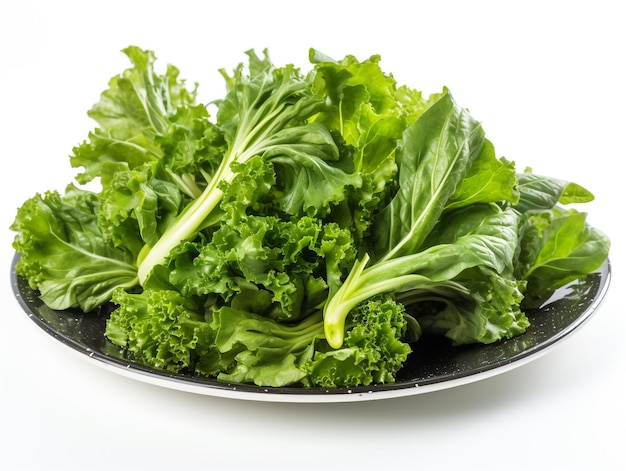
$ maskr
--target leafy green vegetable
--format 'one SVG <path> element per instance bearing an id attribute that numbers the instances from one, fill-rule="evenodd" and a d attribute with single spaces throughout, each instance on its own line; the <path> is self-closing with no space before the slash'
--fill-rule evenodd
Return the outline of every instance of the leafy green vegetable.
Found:
<path id="1" fill-rule="evenodd" d="M 263 61 L 250 52 L 257 69 L 255 74 L 246 77 L 239 68 L 229 79 L 230 89 L 224 100 L 220 101 L 217 122 L 224 134 L 227 149 L 218 168 L 207 182 L 204 190 L 185 210 L 153 246 L 147 247 L 139 262 L 138 270 L 140 281 L 144 282 L 153 267 L 164 262 L 172 249 L 182 241 L 191 238 L 216 208 L 223 195 L 220 186 L 234 177 L 233 164 L 242 163 L 256 156 L 262 156 L 280 165 L 283 170 L 284 194 L 280 201 L 283 210 L 291 214 L 305 213 L 311 215 L 325 212 L 329 204 L 342 199 L 344 185 L 359 185 L 358 174 L 347 174 L 329 163 L 339 158 L 336 145 L 327 129 L 319 124 L 308 120 L 322 109 L 324 104 L 320 96 L 314 93 L 309 83 L 293 65 L 275 69 L 266 57 Z M 314 184 L 317 192 L 309 193 L 301 190 Z"/>
<path id="2" fill-rule="evenodd" d="M 321 310 L 296 324 L 282 324 L 264 316 L 233 307 L 224 306 L 212 313 L 206 322 L 199 308 L 174 291 L 149 289 L 140 294 L 130 294 L 117 290 L 113 300 L 121 306 L 113 312 L 107 326 L 106 335 L 115 344 L 127 349 L 133 357 L 153 367 L 173 372 L 194 371 L 199 374 L 212 375 L 225 382 L 250 383 L 266 386 L 283 386 L 301 383 L 306 386 L 338 387 L 364 384 L 393 382 L 394 376 L 406 359 L 410 351 L 409 345 L 400 340 L 406 328 L 403 308 L 390 298 L 372 299 L 358 308 L 351 317 L 352 329 L 347 333 L 344 349 L 330 349 L 324 339 Z"/>
<path id="3" fill-rule="evenodd" d="M 131 169 L 152 161 L 157 161 L 163 157 L 163 151 L 158 142 L 159 137 L 167 132 L 178 110 L 182 107 L 189 107 L 195 102 L 195 90 L 188 90 L 184 81 L 178 79 L 179 70 L 170 65 L 164 75 L 157 74 L 154 69 L 155 53 L 132 46 L 123 50 L 135 67 L 126 70 L 121 74 L 112 78 L 109 83 L 109 88 L 102 93 L 100 101 L 89 111 L 89 116 L 97 122 L 99 127 L 89 134 L 89 140 L 76 147 L 70 160 L 73 167 L 84 167 L 84 172 L 78 175 L 78 182 L 84 183 L 102 175 L 102 166 L 109 162 L 125 162 Z M 195 109 L 201 114 L 206 113 L 201 106 Z"/>
<path id="4" fill-rule="evenodd" d="M 354 248 L 349 233 L 333 223 L 322 225 L 321 220 L 305 216 L 297 220 L 283 221 L 274 216 L 250 216 L 237 224 L 220 226 L 207 244 L 186 244 L 187 252 L 177 253 L 167 281 L 183 293 L 194 295 L 218 294 L 223 301 L 229 301 L 234 295 L 262 289 L 271 295 L 271 299 L 277 305 L 267 306 L 265 310 L 258 306 L 256 312 L 272 318 L 287 320 L 299 319 L 307 315 L 326 299 L 327 280 L 337 283 L 345 269 L 349 267 L 354 258 Z"/>
<path id="5" fill-rule="evenodd" d="M 520 255 L 518 266 L 518 276 L 527 281 L 527 287 L 523 304 L 526 308 L 537 307 L 545 301 L 560 287 L 598 269 L 602 261 L 608 257 L 610 243 L 606 235 L 586 224 L 586 214 L 572 210 L 566 211 L 556 208 L 551 211 L 547 211 L 529 215 L 526 230 L 524 231 L 522 243 L 523 250 Z"/>
<path id="6" fill-rule="evenodd" d="M 135 358 L 152 367 L 173 372 L 179 372 L 195 365 L 196 361 L 210 351 L 213 333 L 205 319 L 201 305 L 194 303 L 192 299 L 182 297 L 178 292 L 167 290 L 145 290 L 139 294 L 131 294 L 120 289 L 115 291 L 112 301 L 119 306 L 114 312 L 107 324 L 105 334 L 113 343 L 126 349 Z"/>
<path id="7" fill-rule="evenodd" d="M 518 210 L 524 212 L 535 210 L 550 210 L 558 204 L 586 203 L 594 200 L 594 196 L 590 192 L 576 183 L 568 182 L 558 179 L 533 174 L 529 169 L 517 176 L 521 195 L 520 201 L 515 205 Z"/>
<path id="8" fill-rule="evenodd" d="M 457 277 L 462 277 L 468 269 L 482 267 L 496 275 L 505 276 L 508 271 L 512 271 L 512 258 L 515 252 L 519 216 L 512 210 L 503 211 L 493 204 L 472 208 L 474 214 L 457 216 L 463 219 L 462 224 L 454 228 L 454 241 L 442 242 L 414 254 L 378 261 L 368 266 L 369 258 L 366 254 L 355 266 L 338 292 L 330 298 L 325 307 L 325 317 L 326 337 L 331 345 L 337 348 L 341 345 L 344 320 L 357 303 L 374 295 L 391 292 L 401 293 L 414 291 L 423 292 L 435 292 L 441 289 L 463 292 L 467 292 L 467 285 L 458 282 Z"/>
<path id="9" fill-rule="evenodd" d="M 392 190 L 395 185 L 397 144 L 407 126 L 411 124 L 442 95 L 436 94 L 425 99 L 420 92 L 404 86 L 398 87 L 394 78 L 383 71 L 379 64 L 380 56 L 375 55 L 360 63 L 354 56 L 346 56 L 342 61 L 333 61 L 318 51 L 310 50 L 310 59 L 315 65 L 314 85 L 330 105 L 317 116 L 316 120 L 324 123 L 341 137 L 351 154 L 351 168 L 362 177 L 362 185 L 349 194 L 350 206 L 350 216 L 357 243 L 365 243 L 375 214 L 388 202 Z"/>
<path id="10" fill-rule="evenodd" d="M 481 153 L 484 142 L 482 128 L 466 112 L 458 107 L 447 93 L 433 105 L 405 132 L 399 147 L 398 191 L 389 204 L 379 212 L 375 222 L 378 230 L 374 235 L 374 264 L 366 268 L 370 255 L 366 254 L 349 275 L 341 289 L 328 302 L 325 309 L 326 336 L 332 346 L 341 347 L 344 320 L 355 304 L 373 295 L 385 292 L 404 291 L 447 279 L 439 274 L 435 280 L 420 271 L 429 269 L 424 262 L 424 254 L 419 251 L 428 235 L 437 224 L 450 198 L 456 191 L 466 172 Z M 516 226 L 510 234 L 495 225 L 489 240 L 481 233 L 477 241 L 460 247 L 450 243 L 445 246 L 431 248 L 426 254 L 434 253 L 436 271 L 449 268 L 442 260 L 453 260 L 458 267 L 453 269 L 454 276 L 467 267 L 502 259 L 493 254 L 494 247 L 490 243 L 500 236 L 516 239 Z M 476 251 L 475 243 L 484 245 L 483 250 Z M 484 221 L 478 220 L 478 228 L 485 227 Z M 510 238 L 498 241 L 510 245 Z M 510 179 L 503 171 L 504 178 Z"/>
<path id="11" fill-rule="evenodd" d="M 402 366 L 411 350 L 409 345 L 402 340 L 407 328 L 407 324 L 403 306 L 395 302 L 392 297 L 377 296 L 359 304 L 351 314 L 342 349 L 319 349 L 304 368 L 309 373 L 312 384 L 329 388 L 345 386 L 393 383 L 396 373 Z"/>
<path id="12" fill-rule="evenodd" d="M 56 192 L 48 192 L 44 195 L 37 195 L 25 202 L 19 210 L 11 229 L 18 233 L 14 240 L 14 249 L 23 254 L 16 265 L 16 272 L 28 279 L 30 287 L 39 291 L 41 299 L 51 308 L 60 310 L 78 306 L 85 311 L 89 311 L 108 301 L 116 287 L 132 288 L 138 282 L 133 262 L 136 255 L 130 247 L 114 246 L 106 241 L 97 222 L 98 199 L 97 194 L 69 185 L 63 197 Z"/>
<path id="13" fill-rule="evenodd" d="M 238 383 L 247 382 L 265 386 L 282 386 L 301 383 L 308 375 L 301 366 L 314 354 L 316 340 L 323 338 L 323 328 L 320 315 L 313 315 L 294 325 L 285 325 L 257 314 L 228 307 L 223 307 L 214 313 L 212 327 L 216 333 L 215 350 L 203 359 L 199 367 L 202 372 L 213 375 L 224 381 Z"/>
<path id="14" fill-rule="evenodd" d="M 555 290 L 598 269 L 609 256 L 608 237 L 586 223 L 586 214 L 565 205 L 589 203 L 594 195 L 578 184 L 525 171 L 518 174 L 514 163 L 498 155 L 479 122 L 455 102 L 447 88 L 429 96 L 398 82 L 383 70 L 377 54 L 362 61 L 351 55 L 337 61 L 312 48 L 308 53 L 312 68 L 305 74 L 292 65 L 276 67 L 266 53 L 247 52 L 247 64 L 241 63 L 230 73 L 219 70 L 227 85 L 224 96 L 212 102 L 218 111 L 211 117 L 208 106 L 197 103 L 197 85 L 188 85 L 174 65 L 158 72 L 154 53 L 131 46 L 124 50 L 132 65 L 114 78 L 88 113 L 98 125 L 73 151 L 69 164 L 82 169 L 64 192 L 37 194 L 19 208 L 11 228 L 16 233 L 13 246 L 21 254 L 16 270 L 52 309 L 76 308 L 88 312 L 109 302 L 112 312 L 104 334 L 109 341 L 125 350 L 131 359 L 167 372 L 214 376 L 223 381 L 261 385 L 336 388 L 392 382 L 421 336 L 446 336 L 452 345 L 495 342 L 524 333 L 530 324 L 523 311 L 546 302 Z M 93 180 L 101 185 L 99 192 L 82 188 Z"/>

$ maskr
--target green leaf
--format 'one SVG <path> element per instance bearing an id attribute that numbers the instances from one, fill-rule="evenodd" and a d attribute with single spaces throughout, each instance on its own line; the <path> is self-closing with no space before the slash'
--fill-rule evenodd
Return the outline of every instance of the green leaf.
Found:
<path id="1" fill-rule="evenodd" d="M 446 210 L 462 207 L 477 203 L 508 202 L 516 205 L 520 197 L 517 183 L 517 176 L 514 163 L 510 162 L 503 158 L 497 160 L 493 144 L 489 140 L 485 139 L 482 150 L 461 182 L 447 203 Z"/>
<path id="2" fill-rule="evenodd" d="M 362 303 L 352 312 L 344 342 L 342 348 L 327 350 L 319 348 L 304 367 L 310 376 L 310 384 L 327 388 L 346 387 L 362 385 L 394 383 L 396 374 L 406 360 L 411 350 L 410 346 L 402 340 L 407 327 L 404 308 L 390 297 L 379 296 Z"/>
<path id="3" fill-rule="evenodd" d="M 186 249 L 174 254 L 169 282 L 186 295 L 202 295 L 216 294 L 226 301 L 231 300 L 236 294 L 261 289 L 271 293 L 273 305 L 258 313 L 277 319 L 300 319 L 322 304 L 328 291 L 327 278 L 335 286 L 354 260 L 354 249 L 348 232 L 331 223 L 323 225 L 320 219 L 307 217 L 285 221 L 273 216 L 249 216 L 234 224 L 224 224 L 213 234 L 209 243 L 201 245 L 188 244 Z"/>
<path id="4" fill-rule="evenodd" d="M 387 202 L 397 172 L 396 159 L 397 143 L 407 125 L 407 114 L 415 119 L 419 107 L 422 113 L 426 106 L 420 94 L 412 93 L 405 87 L 398 91 L 394 77 L 384 73 L 379 64 L 380 56 L 373 56 L 361 62 L 349 55 L 340 61 L 335 61 L 315 50 L 310 50 L 310 59 L 315 65 L 315 86 L 320 94 L 327 97 L 328 106 L 315 117 L 316 121 L 322 122 L 341 137 L 341 146 L 351 162 L 350 167 L 361 176 L 362 184 L 349 190 L 348 214 L 342 216 L 352 225 L 356 237 L 361 241 L 367 236 L 373 215 Z"/>
<path id="5" fill-rule="evenodd" d="M 137 284 L 137 272 L 134 264 L 137 254 L 133 252 L 134 240 L 125 247 L 123 239 L 116 247 L 107 241 L 97 223 L 98 196 L 70 185 L 63 196 L 56 192 L 49 192 L 43 195 L 37 195 L 25 202 L 19 209 L 11 229 L 18 232 L 13 243 L 15 250 L 22 254 L 16 266 L 16 273 L 27 278 L 31 289 L 39 290 L 41 299 L 52 309 L 64 309 L 78 307 L 87 312 L 109 300 L 112 293 L 119 286 L 130 288 Z"/>
<path id="6" fill-rule="evenodd" d="M 525 228 L 522 240 L 522 251 L 520 255 L 518 270 L 520 278 L 527 281 L 526 297 L 523 304 L 527 307 L 537 307 L 552 295 L 555 290 L 600 268 L 609 255 L 610 241 L 606 235 L 586 223 L 586 214 L 572 210 L 566 211 L 555 208 L 551 211 L 531 215 Z"/>
<path id="7" fill-rule="evenodd" d="M 563 204 L 582 203 L 593 201 L 594 197 L 592 193 L 576 183 L 570 182 L 555 178 L 537 175 L 528 170 L 518 175 L 520 195 L 520 199 L 515 208 L 522 212 L 537 210 L 551 209 L 559 203 Z"/>
<path id="8" fill-rule="evenodd" d="M 369 259 L 367 255 L 357 262 L 335 294 L 328 299 L 324 309 L 325 331 L 327 340 L 331 346 L 338 348 L 341 344 L 347 316 L 356 305 L 373 296 L 384 293 L 402 293 L 407 291 L 439 289 L 442 283 L 464 291 L 463 287 L 455 283 L 454 279 L 466 270 L 476 267 L 483 267 L 499 274 L 511 274 L 513 270 L 513 257 L 517 250 L 517 238 L 520 215 L 510 207 L 504 210 L 494 204 L 484 204 L 460 209 L 448 215 L 429 242 L 429 247 L 415 253 L 386 260 L 380 259 L 368 266 Z"/>
<path id="9" fill-rule="evenodd" d="M 185 201 L 185 197 L 180 191 L 177 185 L 166 180 L 161 180 L 155 177 L 156 172 L 153 165 L 147 164 L 130 170 L 126 163 L 120 162 L 103 163 L 101 180 L 102 190 L 99 195 L 100 203 L 98 210 L 98 223 L 106 235 L 114 241 L 118 241 L 124 234 L 137 235 L 141 243 L 140 249 L 145 244 L 155 244 L 181 210 Z"/>
<path id="10" fill-rule="evenodd" d="M 483 132 L 479 124 L 464 110 L 458 107 L 448 93 L 427 110 L 414 124 L 405 131 L 398 155 L 399 169 L 398 179 L 399 189 L 392 201 L 379 215 L 375 223 L 378 229 L 374 232 L 375 252 L 378 257 L 387 260 L 416 251 L 437 222 L 452 195 L 483 147 Z"/>
<path id="11" fill-rule="evenodd" d="M 425 334 L 447 336 L 456 345 L 479 343 L 487 344 L 519 335 L 527 330 L 530 324 L 520 307 L 523 296 L 522 291 L 525 284 L 509 276 L 503 276 L 481 266 L 463 273 L 453 280 L 465 289 L 451 289 L 449 285 L 434 286 L 429 289 L 418 290 L 401 295 L 399 299 L 406 304 L 411 315 L 415 317 Z"/>
<path id="12" fill-rule="evenodd" d="M 191 105 L 195 99 L 195 90 L 185 89 L 185 82 L 179 79 L 179 70 L 170 65 L 164 74 L 157 74 L 154 69 L 155 53 L 132 46 L 123 50 L 134 66 L 109 80 L 109 89 L 103 92 L 98 103 L 93 106 L 88 115 L 100 125 L 89 136 L 88 140 L 75 148 L 70 160 L 72 167 L 84 167 L 84 171 L 76 177 L 82 184 L 100 176 L 102 164 L 106 162 L 127 162 L 131 169 L 146 162 L 160 159 L 163 154 L 155 139 L 166 131 L 171 116 L 175 114 L 177 107 Z"/>
<path id="13" fill-rule="evenodd" d="M 205 321 L 202 308 L 174 291 L 162 290 L 145 290 L 139 294 L 133 294 L 117 289 L 113 296 L 113 301 L 118 307 L 112 313 L 106 325 L 105 336 L 115 344 L 127 350 L 132 357 L 154 368 L 177 373 L 194 371 L 197 360 L 207 355 L 212 347 L 213 334 L 209 323 Z"/>
<path id="14" fill-rule="evenodd" d="M 277 387 L 299 383 L 306 377 L 306 373 L 301 367 L 313 354 L 315 341 L 323 337 L 323 328 L 320 316 L 310 316 L 299 323 L 290 325 L 282 325 L 273 320 L 248 312 L 227 307 L 223 307 L 214 312 L 211 326 L 215 333 L 216 352 L 204 358 L 200 365 L 202 369 L 216 375 L 220 381 L 239 383 L 252 383 L 262 386 L 272 386 Z"/>
<path id="15" fill-rule="evenodd" d="M 226 145 L 223 133 L 215 124 L 210 121 L 208 112 L 204 105 L 179 107 L 177 113 L 170 117 L 171 122 L 165 133 L 156 138 L 163 155 L 158 164 L 158 176 L 162 179 L 167 179 L 178 185 L 185 194 L 193 198 L 199 197 L 206 186 L 208 181 L 219 169 L 226 150 Z"/>
<path id="16" fill-rule="evenodd" d="M 338 130 L 348 144 L 364 152 L 365 146 L 380 138 L 385 141 L 395 134 L 399 137 L 398 131 L 384 132 L 378 136 L 369 129 L 381 119 L 393 118 L 401 119 L 401 109 L 395 99 L 396 83 L 392 76 L 385 74 L 379 66 L 380 57 L 375 55 L 360 63 L 354 56 L 347 56 L 340 62 L 333 61 L 311 49 L 310 58 L 315 64 L 315 86 L 321 96 L 325 96 L 330 104 L 316 119 L 323 122 L 332 129 Z M 372 151 L 369 155 L 376 158 Z M 379 126 L 382 131 L 385 126 Z"/>
<path id="17" fill-rule="evenodd" d="M 230 182 L 223 182 L 220 186 L 223 196 L 220 204 L 221 210 L 225 213 L 221 220 L 224 224 L 237 224 L 251 214 L 261 216 L 277 214 L 279 205 L 275 198 L 276 177 L 273 163 L 263 160 L 260 156 L 256 156 L 244 163 L 235 163 L 232 167 L 235 174 Z"/>
<path id="18" fill-rule="evenodd" d="M 423 113 L 435 103 L 441 99 L 444 95 L 448 94 L 448 88 L 443 88 L 442 92 L 430 94 L 429 96 L 425 97 L 422 92 L 404 85 L 399 87 L 398 87 L 395 93 L 395 98 L 400 106 L 402 107 L 404 115 L 406 116 L 406 123 L 408 127 L 415 122 Z"/>

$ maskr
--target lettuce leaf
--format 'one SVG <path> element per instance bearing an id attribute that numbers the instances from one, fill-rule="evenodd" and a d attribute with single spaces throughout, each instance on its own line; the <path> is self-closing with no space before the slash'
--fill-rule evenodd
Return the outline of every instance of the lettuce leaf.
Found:
<path id="1" fill-rule="evenodd" d="M 179 79 L 179 70 L 173 66 L 169 66 L 164 74 L 157 74 L 154 68 L 155 56 L 152 51 L 144 51 L 134 45 L 122 50 L 134 65 L 109 81 L 109 87 L 101 94 L 100 101 L 92 107 L 88 114 L 100 126 L 89 134 L 89 139 L 75 148 L 70 160 L 73 167 L 84 167 L 84 171 L 77 176 L 79 182 L 84 183 L 102 175 L 102 165 L 107 162 L 126 162 L 131 169 L 148 162 L 158 160 L 163 156 L 163 151 L 156 141 L 159 136 L 166 132 L 171 118 L 176 113 L 178 108 L 193 105 L 197 91 L 187 89 L 185 81 Z"/>
<path id="2" fill-rule="evenodd" d="M 320 311 L 295 324 L 285 325 L 250 312 L 224 307 L 214 313 L 211 326 L 216 332 L 216 350 L 202 359 L 198 368 L 205 373 L 216 375 L 219 380 L 236 383 L 251 383 L 268 386 L 280 386 L 299 384 L 309 387 L 317 386 L 331 388 L 393 382 L 396 374 L 403 364 L 411 350 L 409 345 L 401 340 L 406 328 L 404 308 L 390 298 L 375 298 L 358 307 L 352 315 L 344 346 L 340 349 L 331 349 L 324 339 L 323 319 Z"/>
<path id="3" fill-rule="evenodd" d="M 189 298 L 183 298 L 178 292 L 169 290 L 145 290 L 141 293 L 134 294 L 118 289 L 113 293 L 113 301 L 118 307 L 111 315 L 106 325 L 105 336 L 116 345 L 125 349 L 136 360 L 155 368 L 176 373 L 193 371 L 197 360 L 210 352 L 213 342 L 213 333 L 205 319 L 202 305 Z"/>
<path id="4" fill-rule="evenodd" d="M 239 293 L 249 296 L 259 296 L 257 290 L 261 289 L 267 293 L 271 302 L 262 308 L 257 305 L 256 312 L 279 320 L 292 320 L 301 319 L 316 309 L 325 300 L 329 287 L 327 281 L 338 283 L 353 262 L 355 253 L 350 234 L 333 223 L 322 224 L 321 220 L 306 216 L 299 219 L 284 221 L 274 216 L 250 216 L 235 224 L 224 224 L 214 234 L 208 244 L 187 244 L 172 260 L 168 278 L 169 283 L 185 295 L 202 295 L 215 294 L 225 301 L 229 301 Z"/>
<path id="5" fill-rule="evenodd" d="M 52 309 L 60 310 L 78 307 L 87 313 L 109 300 L 116 287 L 130 288 L 138 284 L 135 264 L 137 246 L 132 239 L 125 245 L 126 240 L 121 240 L 115 246 L 106 239 L 98 223 L 97 213 L 99 204 L 98 196 L 94 193 L 69 185 L 63 195 L 55 191 L 32 197 L 19 208 L 11 229 L 18 233 L 13 242 L 14 249 L 22 254 L 16 266 L 16 273 L 26 278 L 31 288 L 39 291 L 40 298 Z"/>

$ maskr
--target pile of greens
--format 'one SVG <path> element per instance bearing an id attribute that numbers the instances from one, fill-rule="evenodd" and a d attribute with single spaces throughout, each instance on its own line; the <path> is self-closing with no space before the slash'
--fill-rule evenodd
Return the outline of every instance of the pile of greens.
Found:
<path id="1" fill-rule="evenodd" d="M 114 307 L 104 335 L 133 359 L 161 370 L 213 376 L 220 380 L 270 386 L 340 387 L 392 382 L 421 335 L 442 335 L 453 345 L 491 343 L 523 333 L 530 326 L 523 310 L 541 305 L 559 288 L 598 269 L 609 255 L 608 238 L 585 222 L 585 214 L 565 205 L 592 201 L 592 194 L 577 184 L 515 170 L 514 163 L 498 157 L 478 121 L 456 104 L 448 90 L 428 96 L 397 82 L 380 68 L 378 55 L 361 62 L 351 55 L 338 62 L 312 49 L 308 74 L 292 65 L 277 68 L 266 53 L 247 52 L 248 61 L 229 73 L 221 69 L 227 88 L 225 96 L 207 105 L 197 103 L 197 85 L 188 85 L 173 66 L 158 74 L 153 53 L 131 46 L 124 51 L 133 65 L 112 79 L 89 115 L 98 125 L 70 156 L 71 166 L 81 170 L 63 193 L 52 191 L 35 195 L 20 207 L 11 229 L 16 232 L 13 246 L 21 256 L 15 269 L 53 310 L 80 309 L 87 315 L 105 305 Z"/>

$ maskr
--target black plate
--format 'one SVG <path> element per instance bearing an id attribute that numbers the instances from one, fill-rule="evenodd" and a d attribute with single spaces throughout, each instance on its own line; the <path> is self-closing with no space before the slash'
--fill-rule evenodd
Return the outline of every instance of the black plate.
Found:
<path id="1" fill-rule="evenodd" d="M 266 388 L 250 385 L 222 383 L 210 378 L 168 373 L 150 368 L 127 359 L 123 352 L 104 337 L 105 322 L 110 313 L 105 309 L 86 315 L 76 310 L 55 311 L 46 307 L 24 279 L 15 274 L 16 254 L 11 269 L 12 288 L 21 306 L 29 317 L 48 334 L 100 365 L 126 376 L 157 385 L 201 394 L 265 401 L 304 402 L 338 402 L 363 399 L 379 399 L 403 396 L 447 388 L 471 382 L 510 370 L 540 356 L 587 321 L 596 311 L 607 292 L 611 275 L 609 260 L 595 273 L 560 290 L 542 308 L 526 312 L 532 326 L 523 335 L 493 344 L 452 347 L 442 338 L 423 338 L 414 345 L 414 351 L 396 377 L 396 383 L 363 387 L 332 389 L 307 389 L 296 387 Z"/>

